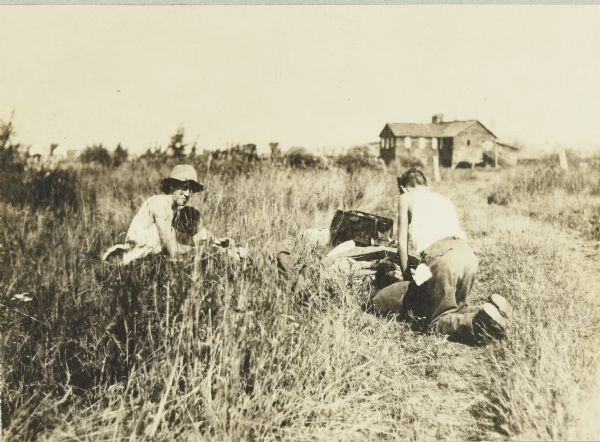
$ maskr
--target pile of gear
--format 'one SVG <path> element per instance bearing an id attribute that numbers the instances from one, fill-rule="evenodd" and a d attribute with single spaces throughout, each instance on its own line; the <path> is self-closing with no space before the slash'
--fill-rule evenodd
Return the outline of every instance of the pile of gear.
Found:
<path id="1" fill-rule="evenodd" d="M 378 289 L 399 281 L 404 280 L 401 272 L 396 242 L 393 238 L 393 231 L 394 221 L 390 218 L 355 210 L 336 210 L 329 228 L 311 228 L 303 230 L 299 236 L 301 243 L 308 246 L 328 248 L 328 252 L 321 259 L 322 266 L 330 275 L 346 278 L 367 279 L 374 283 Z M 285 277 L 293 281 L 297 280 L 303 269 L 300 257 L 289 251 L 282 251 L 277 255 L 278 268 Z M 411 268 L 417 268 L 419 261 L 415 256 L 409 256 L 409 264 Z"/>
<path id="2" fill-rule="evenodd" d="M 335 274 L 344 278 L 371 280 L 377 291 L 371 299 L 372 311 L 387 314 L 395 314 L 402 320 L 408 319 L 425 330 L 429 323 L 429 330 L 449 336 L 449 339 L 471 345 L 483 345 L 495 339 L 504 339 L 507 319 L 512 310 L 505 298 L 493 293 L 482 306 L 470 306 L 463 302 L 456 308 L 450 308 L 435 316 L 433 321 L 420 311 L 419 305 L 424 307 L 430 297 L 429 292 L 433 287 L 423 284 L 433 278 L 432 269 L 426 255 L 421 254 L 421 259 L 408 255 L 408 268 L 402 273 L 397 245 L 393 238 L 393 219 L 354 210 L 347 211 L 337 210 L 329 229 L 308 229 L 300 233 L 300 240 L 305 244 L 331 248 L 321 260 L 322 269 L 330 275 Z M 295 256 L 288 252 L 281 252 L 278 256 L 278 268 L 292 283 L 297 283 L 303 275 L 303 267 Z"/>

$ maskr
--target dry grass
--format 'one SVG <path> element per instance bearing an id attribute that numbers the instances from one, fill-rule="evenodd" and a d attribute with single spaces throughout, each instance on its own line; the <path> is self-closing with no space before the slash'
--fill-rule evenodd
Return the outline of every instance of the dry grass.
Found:
<path id="1" fill-rule="evenodd" d="M 504 174 L 502 181 L 498 182 L 489 196 L 490 201 L 502 205 L 511 205 L 531 217 L 539 218 L 546 222 L 556 223 L 562 227 L 575 230 L 584 233 L 587 238 L 600 241 L 600 164 L 596 158 L 589 163 L 582 163 L 586 166 L 574 164 L 568 172 L 564 172 L 554 165 L 540 165 L 532 167 L 518 167 Z"/>
<path id="2" fill-rule="evenodd" d="M 3 206 L 1 296 L 1 311 L 5 415 L 11 414 L 6 432 L 11 439 L 118 440 L 128 438 L 151 439 L 286 440 L 341 439 L 562 439 L 574 436 L 581 394 L 594 372 L 600 313 L 590 301 L 585 277 L 591 270 L 575 248 L 581 241 L 557 226 L 524 216 L 521 207 L 488 205 L 486 199 L 495 181 L 512 172 L 447 172 L 439 189 L 457 202 L 482 268 L 473 294 L 476 302 L 494 291 L 507 297 L 516 308 L 507 341 L 482 348 L 471 348 L 410 330 L 405 324 L 367 314 L 362 308 L 369 289 L 356 281 L 330 280 L 313 258 L 315 252 L 296 245 L 309 263 L 309 277 L 295 293 L 277 276 L 273 257 L 304 227 L 328 225 L 332 211 L 340 207 L 359 208 L 393 216 L 396 193 L 394 176 L 370 171 L 349 175 L 339 170 L 303 171 L 266 167 L 254 174 L 233 180 L 215 175 L 208 178 L 209 191 L 198 200 L 211 229 L 247 242 L 257 265 L 248 269 L 219 257 L 176 263 L 156 258 L 118 270 L 96 261 L 101 250 L 116 241 L 142 199 L 149 194 L 160 173 L 138 164 L 103 175 L 90 172 L 88 179 L 96 184 L 97 202 L 86 206 L 80 214 L 57 224 L 46 211 L 25 216 Z M 34 299 L 29 304 L 10 300 L 14 294 L 26 292 Z M 542 204 L 543 193 L 530 204 Z"/>

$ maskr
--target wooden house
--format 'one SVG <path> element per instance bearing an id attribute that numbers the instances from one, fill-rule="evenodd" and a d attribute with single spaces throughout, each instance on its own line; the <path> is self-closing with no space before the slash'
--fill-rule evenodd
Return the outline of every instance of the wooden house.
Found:
<path id="1" fill-rule="evenodd" d="M 434 155 L 438 155 L 440 167 L 472 166 L 484 163 L 484 153 L 496 150 L 497 136 L 477 120 L 455 121 L 444 122 L 442 114 L 437 114 L 432 117 L 432 123 L 387 123 L 379 135 L 380 139 L 379 149 L 381 158 L 388 164 L 400 158 L 419 160 L 424 164 L 428 163 Z"/>

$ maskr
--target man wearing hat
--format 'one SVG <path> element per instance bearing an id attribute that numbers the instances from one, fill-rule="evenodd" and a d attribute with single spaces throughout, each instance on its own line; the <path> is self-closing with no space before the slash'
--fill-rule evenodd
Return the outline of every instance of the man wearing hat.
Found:
<path id="1" fill-rule="evenodd" d="M 211 241 L 218 245 L 223 241 L 214 240 L 213 236 L 204 228 L 199 229 L 200 217 L 197 210 L 188 205 L 193 193 L 203 191 L 205 186 L 198 181 L 197 174 L 193 166 L 186 164 L 174 166 L 169 176 L 161 181 L 160 188 L 162 194 L 152 196 L 144 202 L 130 224 L 124 243 L 112 247 L 103 255 L 102 259 L 113 261 L 117 260 L 125 264 L 148 255 L 165 252 L 173 258 L 192 251 L 195 245 L 202 241 Z"/>

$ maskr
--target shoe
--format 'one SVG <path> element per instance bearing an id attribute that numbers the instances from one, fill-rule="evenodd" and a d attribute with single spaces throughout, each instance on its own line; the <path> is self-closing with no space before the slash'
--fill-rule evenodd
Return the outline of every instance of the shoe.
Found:
<path id="1" fill-rule="evenodd" d="M 481 344 L 485 344 L 496 339 L 503 339 L 506 335 L 506 319 L 497 307 L 491 303 L 485 303 L 475 315 L 473 322 L 473 331 L 476 343 Z"/>
<path id="2" fill-rule="evenodd" d="M 502 296 L 498 294 L 493 294 L 488 297 L 487 301 L 495 306 L 505 318 L 509 318 L 512 313 L 512 308 L 506 299 Z"/>

